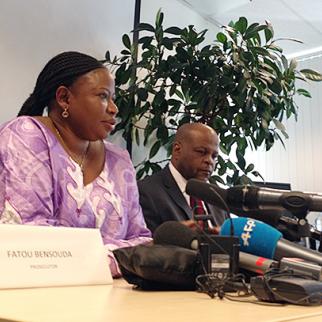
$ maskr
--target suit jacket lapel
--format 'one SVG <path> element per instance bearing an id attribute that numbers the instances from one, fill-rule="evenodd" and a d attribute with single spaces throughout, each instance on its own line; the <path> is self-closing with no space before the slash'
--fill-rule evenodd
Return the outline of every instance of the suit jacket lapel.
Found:
<path id="1" fill-rule="evenodd" d="M 187 219 L 192 219 L 192 213 L 191 209 L 179 188 L 170 171 L 168 166 L 164 168 L 163 172 L 163 181 L 164 185 L 167 189 L 167 191 L 169 195 L 172 199 L 179 207 L 183 209 L 187 217 Z"/>

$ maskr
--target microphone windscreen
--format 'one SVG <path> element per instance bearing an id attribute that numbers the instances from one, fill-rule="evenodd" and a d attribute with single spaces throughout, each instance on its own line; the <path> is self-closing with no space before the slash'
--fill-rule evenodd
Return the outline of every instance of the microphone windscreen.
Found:
<path id="1" fill-rule="evenodd" d="M 279 231 L 268 225 L 260 221 L 255 220 L 250 218 L 234 218 L 232 219 L 235 235 L 239 238 L 240 244 L 240 250 L 248 253 L 263 257 L 272 259 L 275 253 L 276 248 L 278 240 L 283 236 Z M 227 219 L 221 227 L 220 235 L 230 235 L 230 227 L 231 225 L 230 220 Z"/>
<path id="2" fill-rule="evenodd" d="M 187 183 L 186 188 L 185 190 L 188 195 L 195 197 L 204 201 L 208 203 L 216 206 L 223 209 L 224 210 L 226 210 L 226 205 L 223 205 L 222 200 L 226 203 L 227 195 L 227 191 L 213 184 L 208 183 L 197 179 L 190 179 Z"/>
<path id="3" fill-rule="evenodd" d="M 198 234 L 194 231 L 188 227 L 177 221 L 167 221 L 158 226 L 155 231 L 153 235 L 154 243 L 156 244 L 171 245 L 179 246 L 184 248 L 193 249 L 197 248 L 193 242 L 193 241 L 198 240 Z"/>

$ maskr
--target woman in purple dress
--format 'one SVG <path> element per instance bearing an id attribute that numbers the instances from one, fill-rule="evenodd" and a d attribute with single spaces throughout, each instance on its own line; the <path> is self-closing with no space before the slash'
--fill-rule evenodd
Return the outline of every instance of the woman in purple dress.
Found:
<path id="1" fill-rule="evenodd" d="M 49 61 L 39 75 L 33 92 L 23 105 L 17 118 L 0 126 L 0 222 L 4 223 L 99 228 L 110 260 L 110 265 L 113 276 L 118 276 L 120 272 L 112 252 L 115 248 L 131 246 L 150 241 L 150 232 L 146 227 L 140 207 L 134 169 L 127 152 L 104 140 L 113 129 L 116 121 L 117 108 L 114 102 L 114 80 L 105 66 L 94 58 L 78 52 L 65 52 L 56 56 Z M 43 116 L 44 108 L 48 108 L 48 116 Z"/>

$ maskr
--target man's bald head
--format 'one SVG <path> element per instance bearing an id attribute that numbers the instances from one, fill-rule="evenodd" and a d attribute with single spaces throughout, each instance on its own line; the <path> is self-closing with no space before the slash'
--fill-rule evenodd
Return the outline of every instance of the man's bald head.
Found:
<path id="1" fill-rule="evenodd" d="M 186 123 L 179 127 L 175 136 L 174 142 L 183 141 L 188 141 L 189 143 L 190 138 L 200 134 L 212 136 L 217 136 L 216 132 L 210 127 L 204 124 L 200 123 Z"/>
<path id="2" fill-rule="evenodd" d="M 215 161 L 218 155 L 219 143 L 218 137 L 215 131 L 210 127 L 201 123 L 188 123 L 181 126 L 178 130 L 175 137 L 173 145 L 171 162 L 184 178 L 188 180 L 192 178 L 195 178 L 203 180 L 207 180 L 212 173 L 215 166 Z"/>

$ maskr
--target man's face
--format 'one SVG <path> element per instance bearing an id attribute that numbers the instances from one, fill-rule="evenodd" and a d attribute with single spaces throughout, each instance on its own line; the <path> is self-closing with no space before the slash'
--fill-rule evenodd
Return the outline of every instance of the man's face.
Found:
<path id="1" fill-rule="evenodd" d="M 216 159 L 218 154 L 219 144 L 218 138 L 216 134 L 208 129 L 204 129 L 200 130 L 194 130 L 187 136 L 184 139 L 174 143 L 172 163 L 184 178 L 188 180 L 193 178 L 206 181 L 211 175 L 214 169 L 216 163 Z"/>

